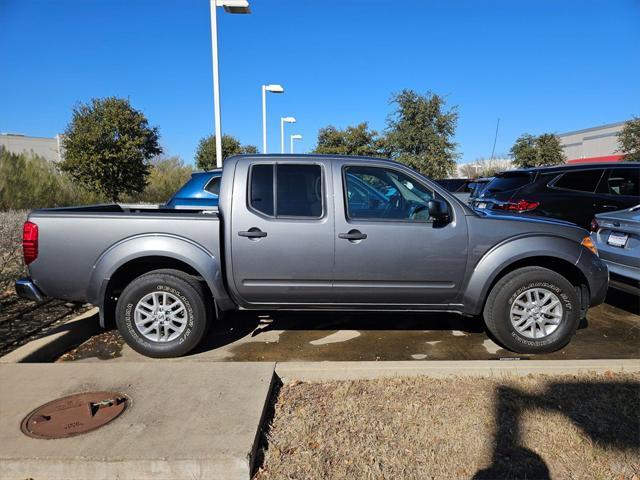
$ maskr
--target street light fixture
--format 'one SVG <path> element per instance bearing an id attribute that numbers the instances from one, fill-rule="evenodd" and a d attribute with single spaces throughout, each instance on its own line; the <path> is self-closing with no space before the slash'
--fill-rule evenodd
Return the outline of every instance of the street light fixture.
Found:
<path id="1" fill-rule="evenodd" d="M 221 115 L 220 101 L 219 80 L 218 55 L 217 20 L 217 16 L 216 7 L 223 7 L 226 12 L 236 14 L 246 14 L 250 13 L 248 0 L 210 0 L 211 41 L 212 47 L 213 81 L 214 107 L 214 115 L 216 146 L 216 164 L 219 169 L 222 165 L 222 138 Z"/>
<path id="2" fill-rule="evenodd" d="M 293 117 L 281 117 L 281 153 L 284 154 L 284 123 L 296 123 L 296 119 Z"/>
<path id="3" fill-rule="evenodd" d="M 266 92 L 277 93 L 284 93 L 284 89 L 281 85 L 277 84 L 271 84 L 267 85 L 262 85 L 262 123 L 263 145 L 263 154 L 267 154 L 267 141 L 266 118 Z"/>
<path id="4" fill-rule="evenodd" d="M 290 136 L 290 153 L 293 154 L 294 152 L 294 140 L 299 140 L 303 138 L 303 136 L 299 134 L 294 134 Z"/>

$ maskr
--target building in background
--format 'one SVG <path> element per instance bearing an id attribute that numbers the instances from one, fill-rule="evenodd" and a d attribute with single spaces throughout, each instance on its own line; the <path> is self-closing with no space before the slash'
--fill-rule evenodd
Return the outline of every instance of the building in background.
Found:
<path id="1" fill-rule="evenodd" d="M 622 160 L 623 154 L 618 151 L 618 133 L 623 129 L 625 122 L 618 122 L 609 124 L 585 129 L 561 134 L 557 135 L 560 139 L 564 152 L 567 158 L 567 163 L 617 162 Z"/>
<path id="2" fill-rule="evenodd" d="M 27 135 L 8 133 L 0 133 L 0 146 L 4 147 L 7 151 L 18 154 L 25 153 L 30 153 L 34 155 L 40 156 L 51 162 L 59 162 L 62 158 L 62 136 L 57 134 L 54 138 L 26 136 Z"/>

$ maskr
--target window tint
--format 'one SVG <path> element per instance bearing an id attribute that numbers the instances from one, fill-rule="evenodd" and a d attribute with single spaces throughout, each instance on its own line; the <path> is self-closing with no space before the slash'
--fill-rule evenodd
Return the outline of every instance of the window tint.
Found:
<path id="1" fill-rule="evenodd" d="M 531 182 L 533 176 L 527 172 L 506 172 L 497 175 L 494 179 L 490 181 L 485 190 L 492 193 L 514 190 L 522 187 Z"/>
<path id="2" fill-rule="evenodd" d="M 345 167 L 344 172 L 344 178 L 347 208 L 347 217 L 352 218 L 358 218 L 392 220 L 425 221 L 429 219 L 427 205 L 429 200 L 433 199 L 433 192 L 405 174 L 394 170 L 376 167 Z"/>
<path id="3" fill-rule="evenodd" d="M 250 203 L 251 207 L 260 212 L 270 216 L 274 216 L 273 181 L 273 172 L 274 166 L 270 164 L 259 164 L 253 166 L 251 170 L 250 199 Z"/>
<path id="4" fill-rule="evenodd" d="M 318 218 L 322 216 L 323 210 L 323 195 L 322 172 L 320 165 L 305 165 L 285 164 L 273 165 L 259 164 L 253 166 L 251 170 L 250 197 L 250 205 L 256 210 L 269 216 L 304 217 Z M 276 177 L 276 198 L 274 203 L 274 169 Z"/>
<path id="5" fill-rule="evenodd" d="M 215 195 L 219 195 L 220 189 L 220 187 L 221 177 L 213 177 L 208 183 L 205 188 L 206 191 Z"/>
<path id="6" fill-rule="evenodd" d="M 607 179 L 605 191 L 607 193 L 615 195 L 640 196 L 640 168 L 618 168 L 616 169 L 611 169 Z"/>
<path id="7" fill-rule="evenodd" d="M 590 170 L 574 171 L 565 173 L 553 183 L 552 187 L 587 192 L 594 192 L 597 186 L 603 172 L 603 169 Z"/>
<path id="8" fill-rule="evenodd" d="M 318 217 L 322 217 L 322 180 L 321 167 L 317 165 L 306 165 L 278 164 L 277 169 L 277 216 Z"/>

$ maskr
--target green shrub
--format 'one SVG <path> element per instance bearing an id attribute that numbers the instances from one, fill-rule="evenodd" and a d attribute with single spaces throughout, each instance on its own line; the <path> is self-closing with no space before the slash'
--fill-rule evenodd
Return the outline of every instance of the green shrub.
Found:
<path id="1" fill-rule="evenodd" d="M 25 153 L 19 154 L 11 153 L 0 147 L 0 210 L 16 210 L 74 205 L 103 202 L 104 199 L 73 184 L 69 177 L 59 172 L 54 164 L 41 157 Z"/>

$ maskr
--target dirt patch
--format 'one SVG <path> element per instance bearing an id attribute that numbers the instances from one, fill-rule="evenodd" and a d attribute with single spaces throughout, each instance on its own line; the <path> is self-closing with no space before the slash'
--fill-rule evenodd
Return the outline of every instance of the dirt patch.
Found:
<path id="1" fill-rule="evenodd" d="M 109 360 L 120 356 L 125 342 L 117 330 L 111 330 L 99 334 L 93 337 L 76 348 L 64 354 L 57 360 L 58 362 L 73 361 L 91 358 L 96 358 L 100 360 Z"/>
<path id="2" fill-rule="evenodd" d="M 466 378 L 434 379 L 425 377 L 317 383 L 293 383 L 276 390 L 270 427 L 264 432 L 261 453 L 264 459 L 254 478 L 258 480 L 289 478 L 322 479 L 381 478 L 426 479 L 442 478 L 507 479 L 533 478 L 640 479 L 640 374 L 609 374 L 600 375 L 568 376 L 530 376 L 522 378 Z"/>

